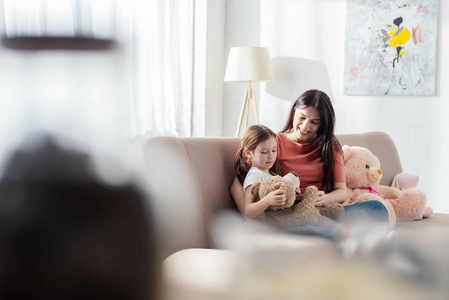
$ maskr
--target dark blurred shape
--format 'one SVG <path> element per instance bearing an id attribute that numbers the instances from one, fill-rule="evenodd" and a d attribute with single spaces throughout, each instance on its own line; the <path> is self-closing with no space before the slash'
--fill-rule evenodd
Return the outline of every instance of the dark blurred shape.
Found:
<path id="1" fill-rule="evenodd" d="M 6 48 L 18 50 L 80 50 L 87 51 L 110 50 L 116 48 L 117 44 L 116 42 L 109 40 L 95 39 L 91 38 L 49 37 L 10 37 L 12 38 L 3 37 L 1 40 L 3 46 Z"/>
<path id="2" fill-rule="evenodd" d="M 0 182 L 0 299 L 158 299 L 157 281 L 159 270 L 155 237 L 151 223 L 150 212 L 144 193 L 132 182 L 127 182 L 117 186 L 106 184 L 96 176 L 91 166 L 92 159 L 87 155 L 80 152 L 59 147 L 51 137 L 45 136 L 38 139 L 37 144 L 17 150 L 8 162 Z"/>
<path id="3" fill-rule="evenodd" d="M 6 40 L 6 46 L 16 49 L 21 49 L 27 43 L 48 47 L 49 43 L 53 48 L 56 44 L 61 49 L 69 49 L 73 46 L 78 49 L 78 44 L 92 44 L 97 46 L 101 45 L 102 49 L 107 45 L 113 45 L 112 41 L 116 40 L 117 19 L 116 19 L 119 8 L 116 0 L 103 0 L 100 5 L 98 0 L 73 0 L 65 1 L 43 0 L 25 0 L 12 1 L 0 0 L 0 35 L 5 42 Z M 62 43 L 55 43 L 60 39 Z"/>

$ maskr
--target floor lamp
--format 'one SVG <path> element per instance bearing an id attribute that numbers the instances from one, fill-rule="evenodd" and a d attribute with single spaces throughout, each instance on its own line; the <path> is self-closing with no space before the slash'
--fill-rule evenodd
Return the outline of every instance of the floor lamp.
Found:
<path id="1" fill-rule="evenodd" d="M 254 115 L 256 124 L 259 124 L 259 119 L 254 91 L 251 86 L 251 82 L 271 80 L 273 78 L 272 73 L 271 62 L 268 49 L 263 47 L 232 47 L 229 53 L 225 77 L 225 81 L 230 82 L 248 82 L 249 85 L 245 92 L 243 100 L 238 124 L 236 133 L 236 137 L 240 136 L 243 121 L 246 114 L 246 123 L 245 130 L 248 126 L 249 110 L 250 101 L 253 107 Z"/>

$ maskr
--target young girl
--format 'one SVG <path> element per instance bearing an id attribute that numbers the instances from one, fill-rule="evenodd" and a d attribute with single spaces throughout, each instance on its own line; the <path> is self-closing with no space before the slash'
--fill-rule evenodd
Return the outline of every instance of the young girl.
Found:
<path id="1" fill-rule="evenodd" d="M 266 178 L 280 173 L 280 166 L 277 155 L 278 146 L 275 133 L 267 127 L 262 125 L 253 125 L 247 129 L 242 139 L 242 145 L 236 155 L 235 162 L 235 167 L 238 179 L 243 187 L 244 195 L 244 199 L 243 203 L 236 202 L 239 210 L 248 218 L 254 218 L 260 215 L 271 205 L 281 205 L 285 203 L 286 199 L 285 195 L 281 189 L 272 192 L 257 202 L 255 200 L 251 193 L 251 185 Z M 335 240 L 340 240 L 345 229 L 338 225 L 317 225 L 315 226 L 301 226 L 293 228 L 284 229 L 285 232 L 305 234 L 310 234 L 321 235 L 330 239 Z M 300 193 L 300 188 L 297 188 L 296 192 Z M 249 161 L 245 160 L 244 155 L 248 158 Z"/>
<path id="2" fill-rule="evenodd" d="M 280 169 L 277 157 L 277 142 L 275 133 L 270 129 L 263 125 L 253 125 L 247 129 L 242 138 L 242 145 L 236 155 L 234 163 L 238 179 L 243 186 L 244 195 L 244 202 L 238 204 L 238 207 L 247 218 L 253 218 L 260 215 L 271 205 L 281 205 L 285 203 L 286 197 L 281 189 L 272 192 L 263 198 L 256 202 L 254 198 L 251 194 L 251 185 L 273 175 L 280 174 Z M 249 159 L 245 160 L 244 154 Z"/>

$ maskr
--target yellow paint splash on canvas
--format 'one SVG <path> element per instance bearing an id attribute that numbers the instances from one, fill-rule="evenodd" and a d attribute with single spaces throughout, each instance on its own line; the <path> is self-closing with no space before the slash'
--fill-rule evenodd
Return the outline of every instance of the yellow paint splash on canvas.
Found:
<path id="1" fill-rule="evenodd" d="M 389 42 L 394 49 L 405 44 L 410 40 L 411 34 L 409 30 L 405 28 L 406 29 L 402 29 L 399 33 L 397 33 L 399 28 L 395 25 L 390 31 L 389 35 L 391 38 Z M 407 52 L 404 50 L 399 52 L 399 55 L 403 55 Z"/>

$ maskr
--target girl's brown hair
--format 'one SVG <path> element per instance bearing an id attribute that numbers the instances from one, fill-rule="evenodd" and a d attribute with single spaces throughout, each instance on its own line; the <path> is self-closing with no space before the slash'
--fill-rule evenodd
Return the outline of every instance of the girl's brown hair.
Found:
<path id="1" fill-rule="evenodd" d="M 241 147 L 236 154 L 234 162 L 234 166 L 236 171 L 236 175 L 240 183 L 242 184 L 251 166 L 246 161 L 246 156 L 244 156 L 244 150 L 254 151 L 259 144 L 267 140 L 271 137 L 277 138 L 275 134 L 272 130 L 267 127 L 263 125 L 251 125 L 245 132 L 242 138 L 242 142 Z M 280 164 L 276 155 L 276 160 L 270 171 L 276 174 L 280 174 Z"/>
<path id="2" fill-rule="evenodd" d="M 320 153 L 322 159 L 324 163 L 324 173 L 322 181 L 322 188 L 327 193 L 335 189 L 334 185 L 335 151 L 341 152 L 343 154 L 341 146 L 334 134 L 335 120 L 335 113 L 330 98 L 325 92 L 318 90 L 308 90 L 299 96 L 299 97 L 294 103 L 290 111 L 288 119 L 284 127 L 281 132 L 283 133 L 291 131 L 293 128 L 293 120 L 295 115 L 296 109 L 303 108 L 312 107 L 316 109 L 320 117 L 321 124 L 317 134 L 316 142 L 319 143 Z"/>

